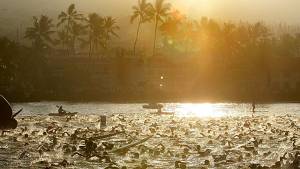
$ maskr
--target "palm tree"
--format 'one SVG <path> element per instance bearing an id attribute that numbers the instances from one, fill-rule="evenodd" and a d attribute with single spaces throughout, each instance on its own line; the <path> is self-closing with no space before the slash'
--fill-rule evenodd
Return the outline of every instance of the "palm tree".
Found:
<path id="1" fill-rule="evenodd" d="M 115 24 L 117 24 L 116 19 L 113 18 L 109 16 L 107 17 L 105 17 L 103 21 L 104 21 L 103 27 L 104 35 L 104 48 L 107 49 L 107 44 L 109 40 L 110 40 L 112 36 L 119 37 L 117 33 L 115 32 L 120 29 L 118 25 Z"/>
<path id="2" fill-rule="evenodd" d="M 151 5 L 151 18 L 154 20 L 155 24 L 155 32 L 153 46 L 153 56 L 155 56 L 156 41 L 157 35 L 157 30 L 159 22 L 163 22 L 168 16 L 168 13 L 171 8 L 171 4 L 169 3 L 165 3 L 165 0 L 156 0 L 154 5 Z"/>
<path id="3" fill-rule="evenodd" d="M 72 44 L 72 39 L 70 35 L 71 32 L 74 27 L 74 25 L 76 25 L 79 23 L 77 22 L 83 21 L 83 15 L 77 12 L 75 8 L 75 4 L 71 4 L 68 8 L 66 12 L 62 11 L 59 15 L 58 17 L 59 23 L 57 25 L 58 27 L 64 24 L 63 30 L 64 28 L 66 31 L 67 41 L 67 45 L 68 47 L 67 50 L 69 54 L 69 48 L 75 45 Z"/>
<path id="4" fill-rule="evenodd" d="M 70 30 L 71 37 L 70 38 L 70 47 L 74 55 L 75 53 L 76 45 L 76 41 L 77 41 L 81 42 L 81 46 L 80 44 L 81 47 L 83 43 L 84 45 L 85 39 L 81 37 L 86 34 L 86 30 L 84 26 L 80 24 L 76 23 L 74 24 L 73 24 Z"/>
<path id="5" fill-rule="evenodd" d="M 25 38 L 29 39 L 33 41 L 32 45 L 38 49 L 41 49 L 49 47 L 48 43 L 54 43 L 51 37 L 51 35 L 56 31 L 52 31 L 52 29 L 54 26 L 52 23 L 52 19 L 44 15 L 41 15 L 40 18 L 34 17 L 33 18 L 33 27 L 28 27 L 25 33 Z"/>
<path id="6" fill-rule="evenodd" d="M 251 41 L 251 42 L 255 43 L 265 41 L 270 35 L 270 33 L 268 29 L 263 23 L 259 22 L 257 23 L 249 26 L 248 31 Z"/>
<path id="7" fill-rule="evenodd" d="M 219 43 L 220 43 L 221 49 L 220 51 L 223 53 L 223 57 L 222 57 L 225 70 L 227 65 L 228 66 L 229 63 L 233 58 L 236 53 L 237 50 L 239 45 L 237 40 L 236 37 L 236 27 L 234 24 L 230 23 L 224 23 L 223 28 L 221 32 L 221 39 Z"/>
<path id="8" fill-rule="evenodd" d="M 136 36 L 134 43 L 133 54 L 135 58 L 136 51 L 136 47 L 140 30 L 140 28 L 141 24 L 146 22 L 150 20 L 149 15 L 151 7 L 151 4 L 146 2 L 148 1 L 146 0 L 138 0 L 138 5 L 132 7 L 133 11 L 133 16 L 132 14 L 130 22 L 133 23 L 137 18 L 138 20 L 138 25 L 137 29 Z"/>
<path id="9" fill-rule="evenodd" d="M 92 14 L 89 14 L 87 19 L 86 20 L 87 24 L 86 26 L 88 29 L 88 34 L 89 54 L 90 59 L 94 50 L 97 50 L 98 46 L 98 45 L 103 46 L 103 30 L 104 20 L 102 17 L 95 13 L 90 13 Z"/>
<path id="10" fill-rule="evenodd" d="M 58 44 L 61 44 L 62 45 L 62 49 L 65 49 L 65 46 L 68 42 L 69 37 L 68 36 L 66 30 L 62 29 L 64 30 L 58 31 L 57 30 L 58 41 L 57 39 Z"/>
<path id="11" fill-rule="evenodd" d="M 187 18 L 183 15 L 177 10 L 176 10 L 172 12 L 171 13 L 167 19 L 165 21 L 160 27 L 160 31 L 161 31 L 163 35 L 170 37 L 173 39 L 177 39 L 175 38 L 179 36 L 179 34 L 181 26 L 185 23 L 186 19 Z"/>

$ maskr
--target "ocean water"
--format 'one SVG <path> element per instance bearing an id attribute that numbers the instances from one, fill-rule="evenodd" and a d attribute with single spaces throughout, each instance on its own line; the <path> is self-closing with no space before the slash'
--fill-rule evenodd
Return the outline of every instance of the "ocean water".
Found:
<path id="1" fill-rule="evenodd" d="M 88 103 L 59 102 L 58 102 L 33 102 L 29 103 L 16 103 L 12 104 L 14 111 L 16 111 L 23 107 L 23 111 L 21 115 L 46 115 L 50 113 L 57 113 L 57 105 L 62 105 L 64 109 L 70 112 L 77 112 L 82 115 L 92 115 L 115 114 L 142 113 L 146 113 L 155 111 L 157 110 L 151 110 L 143 109 L 141 106 L 145 104 L 125 104 L 103 103 L 92 102 Z M 216 117 L 239 116 L 248 116 L 252 114 L 252 105 L 244 103 L 243 104 L 231 103 L 164 103 L 164 111 L 173 112 L 178 116 L 183 117 Z M 276 115 L 289 114 L 300 115 L 300 103 L 280 103 L 276 104 L 256 104 L 256 114 L 261 115 Z"/>
<path id="2" fill-rule="evenodd" d="M 98 149 L 105 141 L 114 144 L 113 150 L 123 147 L 152 136 L 149 140 L 133 147 L 125 154 L 121 155 L 112 151 L 108 151 L 109 156 L 119 167 L 124 166 L 128 168 L 133 168 L 141 165 L 141 162 L 146 160 L 149 169 L 157 169 L 174 168 L 175 161 L 180 161 L 186 164 L 187 168 L 196 169 L 201 167 L 224 169 L 247 168 L 251 164 L 260 164 L 264 166 L 273 166 L 286 152 L 291 158 L 295 153 L 293 146 L 292 139 L 300 135 L 299 125 L 300 119 L 300 104 L 285 103 L 281 104 L 256 104 L 256 114 L 252 117 L 252 104 L 218 103 L 193 103 L 164 103 L 164 111 L 175 112 L 174 116 L 151 114 L 157 110 L 142 109 L 143 104 L 82 103 L 60 102 L 36 102 L 34 103 L 21 103 L 13 104 L 14 112 L 23 107 L 23 112 L 17 118 L 19 124 L 18 128 L 0 137 L 0 168 L 43 168 L 47 167 L 56 168 L 63 168 L 61 162 L 65 159 L 68 163 L 66 168 L 95 169 L 104 169 L 112 163 L 104 162 L 95 157 L 89 159 L 73 154 L 77 152 L 84 154 L 84 150 L 79 147 L 85 146 L 85 139 L 94 138 L 112 133 L 114 128 L 121 130 L 120 125 L 124 128 L 125 133 L 101 139 L 92 139 L 97 146 L 96 154 L 101 156 L 102 150 Z M 57 105 L 63 105 L 64 109 L 71 112 L 80 112 L 75 117 L 51 117 L 46 114 L 57 112 Z M 100 118 L 103 114 L 107 115 L 107 127 L 100 128 Z M 77 139 L 73 140 L 71 136 L 76 130 L 80 131 Z M 256 148 L 254 145 L 253 140 L 262 141 Z M 205 155 L 199 155 L 208 149 L 212 152 Z M 71 147 L 76 147 L 75 151 L 67 150 Z M 290 167 L 286 160 L 285 169 Z M 225 158 L 219 160 L 218 155 Z M 209 161 L 209 165 L 205 165 L 205 161 Z M 250 126 L 245 128 L 246 122 Z M 133 155 L 139 153 L 138 158 Z M 198 151 L 197 146 L 202 147 Z M 299 145 L 299 139 L 296 144 Z"/>

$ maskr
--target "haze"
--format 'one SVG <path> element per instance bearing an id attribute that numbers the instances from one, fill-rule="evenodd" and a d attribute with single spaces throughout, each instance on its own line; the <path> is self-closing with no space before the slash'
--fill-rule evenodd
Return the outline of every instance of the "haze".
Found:
<path id="1" fill-rule="evenodd" d="M 297 14 L 300 7 L 300 0 L 290 0 L 286 1 L 280 0 L 169 0 L 175 8 L 178 8 L 185 11 L 189 15 L 195 16 L 202 15 L 210 16 L 223 19 L 231 19 L 235 20 L 237 19 L 262 20 L 274 22 L 279 22 L 283 21 L 289 23 L 300 23 L 300 16 Z M 47 13 L 58 12 L 66 8 L 70 3 L 74 3 L 78 5 L 78 7 L 84 11 L 96 11 L 104 14 L 117 16 L 124 15 L 129 15 L 132 5 L 136 3 L 137 0 L 50 0 L 0 0 L 1 20 L 3 19 L 3 16 L 9 16 L 6 14 L 14 14 L 11 17 L 37 15 L 41 13 Z"/>
<path id="2" fill-rule="evenodd" d="M 180 9 L 184 14 L 194 18 L 205 16 L 212 17 L 216 19 L 235 21 L 244 20 L 252 22 L 263 21 L 270 23 L 283 23 L 295 25 L 300 23 L 300 15 L 297 15 L 300 7 L 300 0 L 290 0 L 286 1 L 280 0 L 169 0 L 175 9 Z M 17 27 L 25 27 L 32 22 L 31 21 L 32 16 L 37 16 L 43 14 L 47 15 L 55 19 L 59 13 L 67 8 L 72 3 L 76 3 L 77 9 L 84 13 L 96 12 L 102 15 L 110 15 L 118 18 L 121 25 L 128 24 L 128 18 L 131 14 L 131 9 L 132 5 L 136 4 L 137 0 L 50 0 L 0 0 L 0 24 L 2 25 L 0 29 L 0 34 L 8 36 L 15 36 L 15 34 Z"/>

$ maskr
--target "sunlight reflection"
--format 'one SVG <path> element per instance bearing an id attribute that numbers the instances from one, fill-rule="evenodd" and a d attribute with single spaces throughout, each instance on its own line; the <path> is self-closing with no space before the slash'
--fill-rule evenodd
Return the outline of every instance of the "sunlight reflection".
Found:
<path id="1" fill-rule="evenodd" d="M 216 105 L 208 103 L 205 103 L 201 104 L 182 104 L 176 108 L 176 110 L 177 116 L 182 117 L 201 117 L 199 118 L 212 117 L 214 118 L 219 117 L 223 117 L 226 115 L 225 112 L 222 111 L 217 109 Z"/>

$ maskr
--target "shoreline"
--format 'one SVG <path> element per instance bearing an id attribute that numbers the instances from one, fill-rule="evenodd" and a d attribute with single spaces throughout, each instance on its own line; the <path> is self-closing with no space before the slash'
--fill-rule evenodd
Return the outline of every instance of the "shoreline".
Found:
<path id="1" fill-rule="evenodd" d="M 126 100 L 112 99 L 108 100 L 98 99 L 87 99 L 89 100 L 83 99 L 79 99 L 75 100 L 69 99 L 60 99 L 56 100 L 52 99 L 44 100 L 45 99 L 38 100 L 40 99 L 33 99 L 23 100 L 16 99 L 18 100 L 10 100 L 10 102 L 15 103 L 20 103 L 41 102 L 58 102 L 79 103 L 101 103 L 122 104 L 144 104 L 153 102 L 156 103 L 210 103 L 214 104 L 219 103 L 229 103 L 244 104 L 242 103 L 249 104 L 250 104 L 254 101 L 250 100 L 227 100 L 223 99 L 217 100 L 206 100 L 202 99 L 182 100 L 175 99 L 161 100 L 153 100 L 147 99 L 143 100 L 132 100 L 130 99 Z M 282 99 L 284 100 L 263 100 L 255 101 L 257 105 L 258 104 L 299 104 L 300 100 L 288 100 Z"/>

